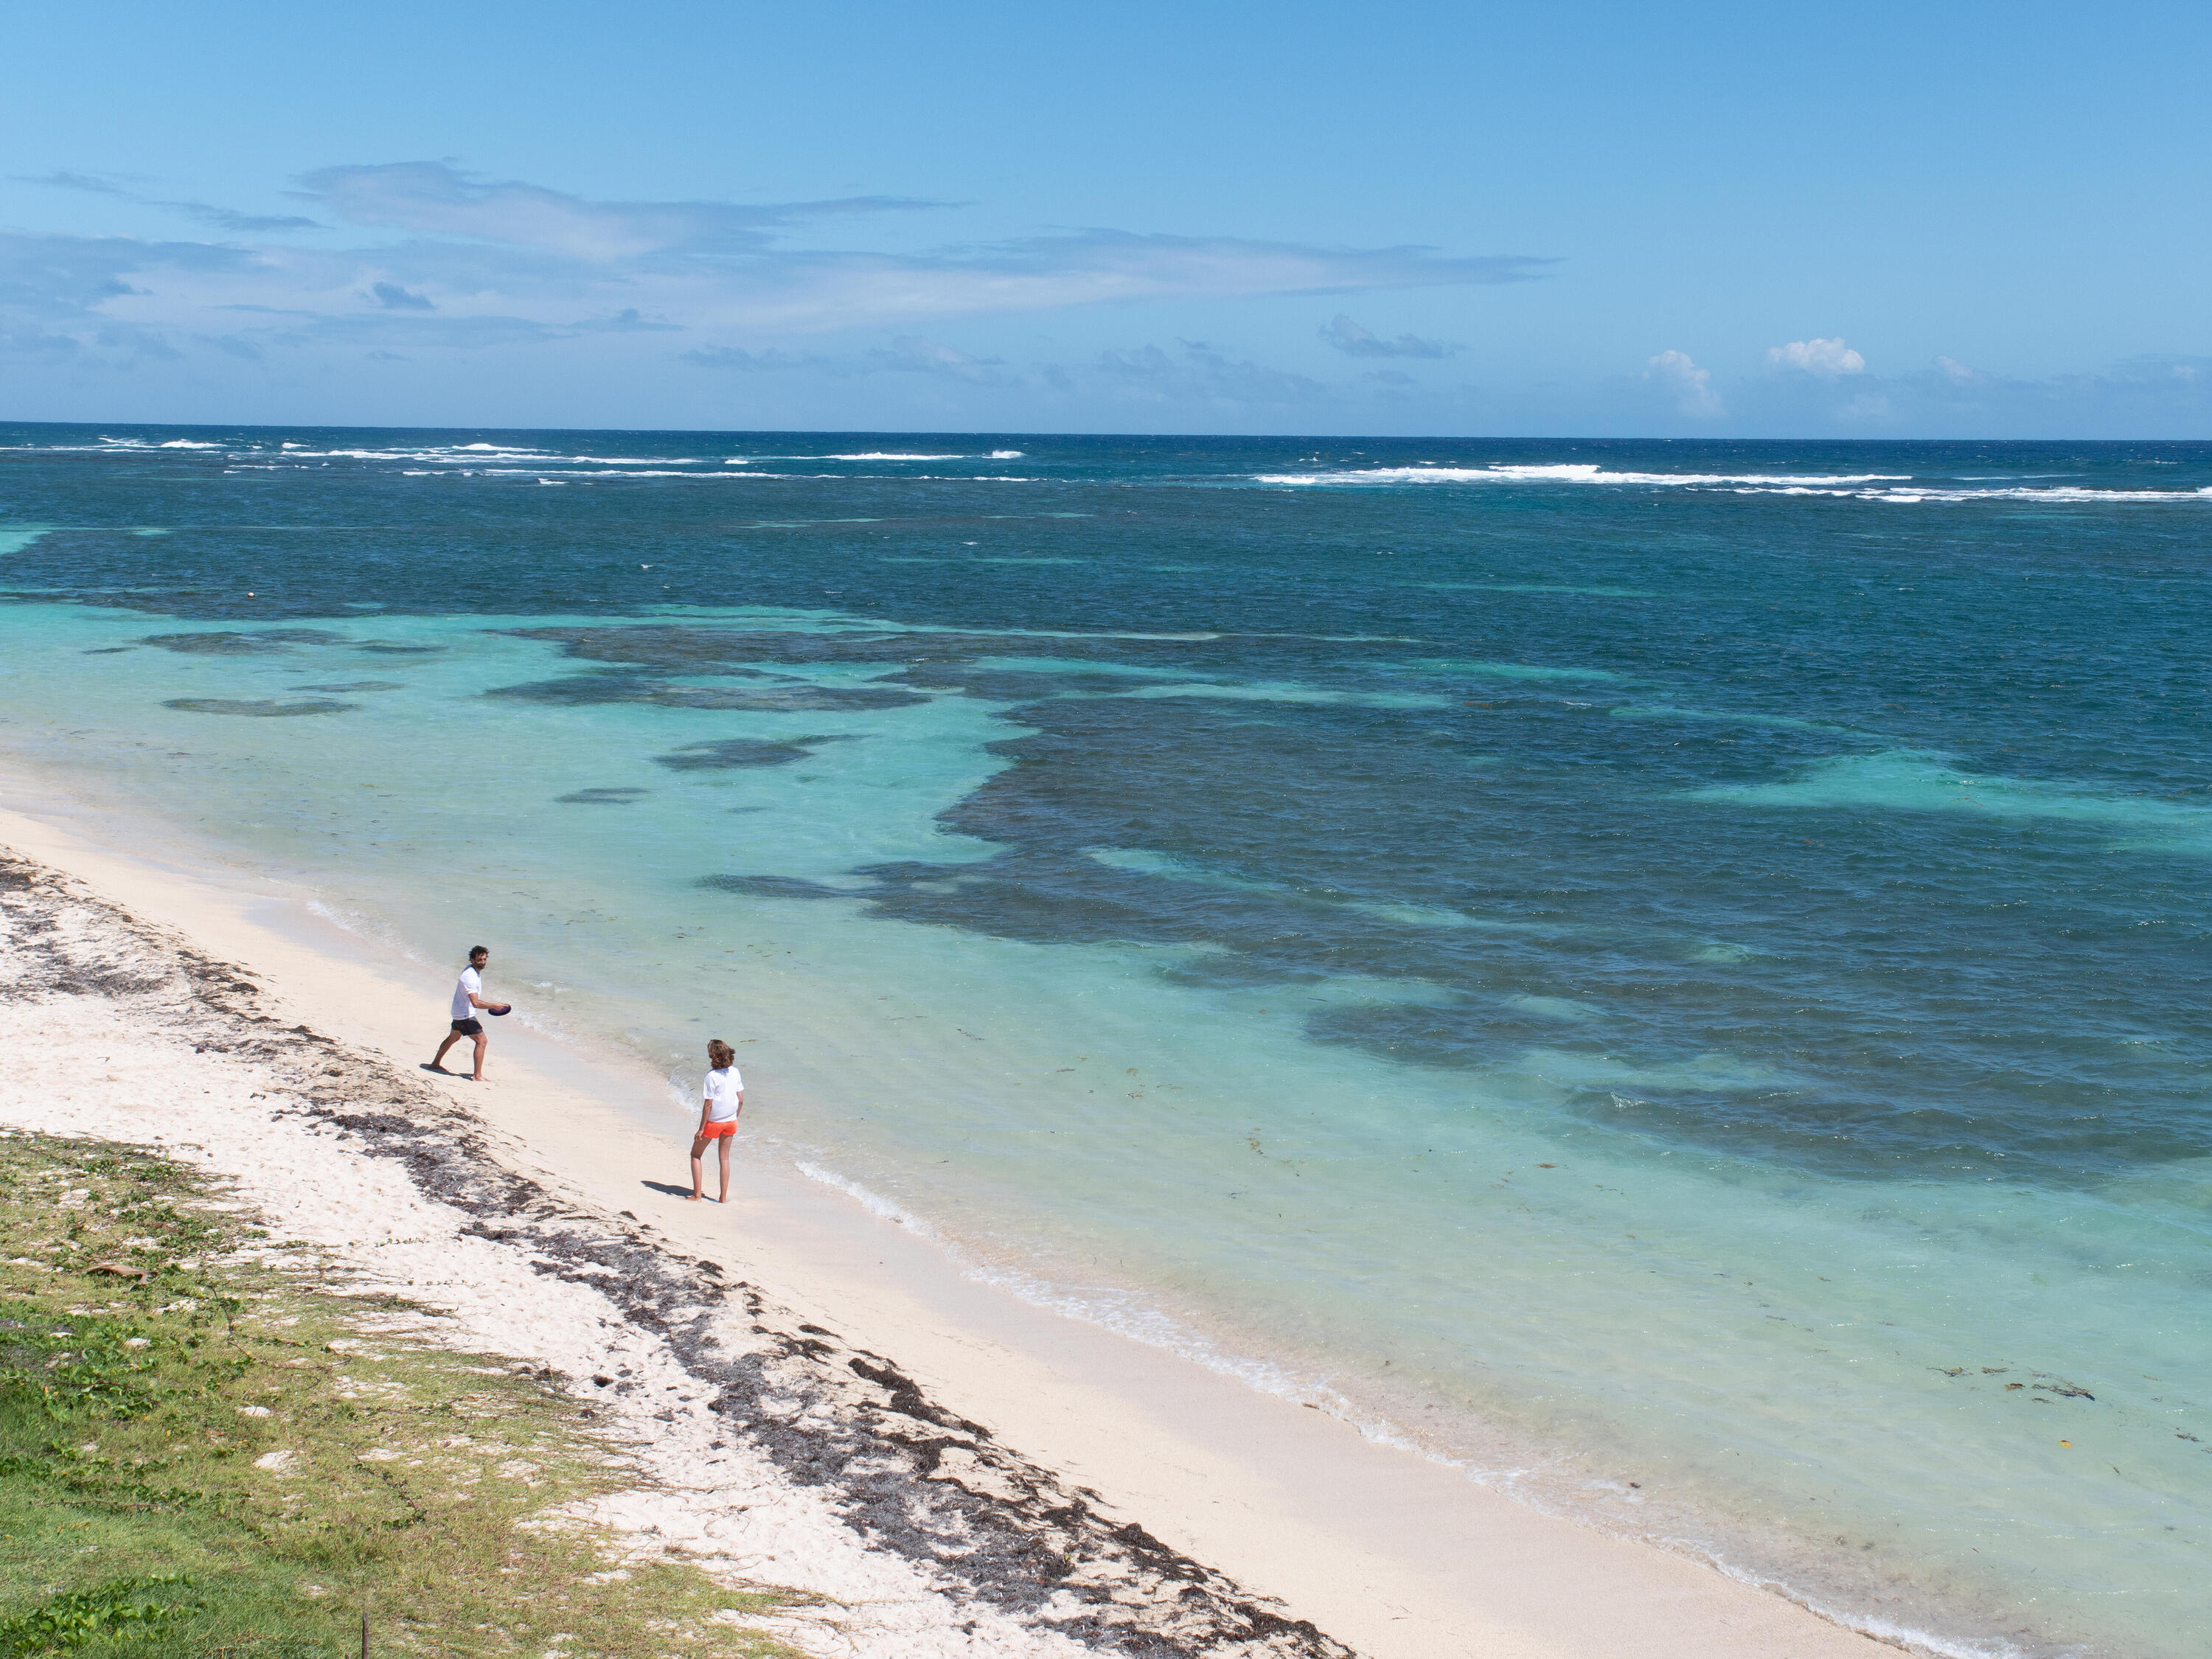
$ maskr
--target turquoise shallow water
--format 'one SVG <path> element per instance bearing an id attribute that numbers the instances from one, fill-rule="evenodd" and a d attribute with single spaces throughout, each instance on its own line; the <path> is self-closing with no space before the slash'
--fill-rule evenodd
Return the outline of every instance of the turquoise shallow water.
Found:
<path id="1" fill-rule="evenodd" d="M 767 1133 L 811 1167 L 913 1217 L 1019 1288 L 1302 1394 L 1540 1502 L 1699 1549 L 1853 1620 L 1962 1651 L 2185 1655 L 2212 1620 L 2208 1543 L 2205 911 L 2212 833 L 2202 718 L 2212 447 L 1700 445 L 164 430 L 0 428 L 0 742 L 104 800 L 311 875 L 333 910 L 437 962 L 483 937 L 526 1018 L 688 1071 L 706 1034 L 739 1039 Z"/>

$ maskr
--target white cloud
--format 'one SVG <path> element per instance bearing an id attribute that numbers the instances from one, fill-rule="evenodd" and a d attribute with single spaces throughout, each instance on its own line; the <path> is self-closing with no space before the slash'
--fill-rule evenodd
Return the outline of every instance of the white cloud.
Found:
<path id="1" fill-rule="evenodd" d="M 1972 385 L 1987 378 L 1973 368 L 1948 356 L 1939 355 L 1935 360 L 1938 371 L 1953 384 L 1962 386 Z"/>
<path id="2" fill-rule="evenodd" d="M 1867 368 L 1863 356 L 1838 338 L 1814 338 L 1769 348 L 1765 355 L 1770 366 L 1780 369 L 1804 373 L 1826 379 L 1863 373 Z"/>
<path id="3" fill-rule="evenodd" d="M 1686 353 L 1669 349 L 1648 360 L 1644 378 L 1674 395 L 1680 413 L 1695 417 L 1717 417 L 1725 412 L 1721 398 L 1711 387 L 1711 371 L 1698 366 Z"/>

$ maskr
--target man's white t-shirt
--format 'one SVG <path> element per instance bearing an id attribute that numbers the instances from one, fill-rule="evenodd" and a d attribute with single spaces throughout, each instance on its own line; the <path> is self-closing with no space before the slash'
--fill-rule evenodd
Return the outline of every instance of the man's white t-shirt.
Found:
<path id="1" fill-rule="evenodd" d="M 708 1103 L 708 1121 L 717 1123 L 731 1121 L 738 1115 L 740 1096 L 743 1085 L 738 1067 L 732 1066 L 711 1070 L 706 1074 L 702 1097 Z"/>
<path id="2" fill-rule="evenodd" d="M 457 1022 L 475 1018 L 479 1012 L 471 1001 L 471 994 L 481 996 L 483 987 L 480 973 L 472 966 L 464 969 L 458 981 L 452 1001 L 452 1018 Z"/>

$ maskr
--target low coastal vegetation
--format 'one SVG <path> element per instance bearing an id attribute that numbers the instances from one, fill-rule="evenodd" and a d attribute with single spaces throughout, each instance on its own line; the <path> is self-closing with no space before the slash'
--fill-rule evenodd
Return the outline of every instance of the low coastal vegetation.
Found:
<path id="1" fill-rule="evenodd" d="M 642 1551 L 575 1517 L 568 1505 L 637 1480 L 592 1413 L 514 1360 L 459 1352 L 426 1339 L 427 1314 L 389 1297 L 349 1293 L 316 1252 L 275 1240 L 191 1170 L 141 1150 L 79 1139 L 0 1134 L 0 1658 L 67 1652 L 230 1659 L 333 1659 L 355 1654 L 572 1656 L 572 1659 L 768 1659 L 793 1650 L 750 1626 L 803 1597 L 727 1589 L 691 1564 Z"/>

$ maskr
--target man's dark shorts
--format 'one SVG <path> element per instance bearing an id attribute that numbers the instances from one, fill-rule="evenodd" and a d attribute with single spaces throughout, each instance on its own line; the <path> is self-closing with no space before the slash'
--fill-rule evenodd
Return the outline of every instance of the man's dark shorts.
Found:
<path id="1" fill-rule="evenodd" d="M 452 1029 L 454 1033 L 472 1037 L 483 1035 L 484 1029 L 480 1020 L 474 1017 L 466 1019 L 452 1021 Z"/>

